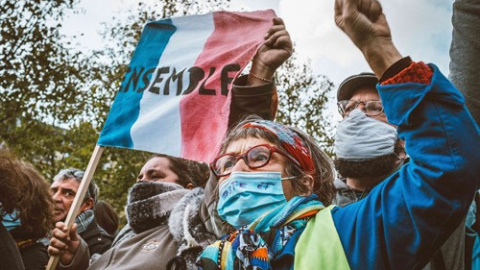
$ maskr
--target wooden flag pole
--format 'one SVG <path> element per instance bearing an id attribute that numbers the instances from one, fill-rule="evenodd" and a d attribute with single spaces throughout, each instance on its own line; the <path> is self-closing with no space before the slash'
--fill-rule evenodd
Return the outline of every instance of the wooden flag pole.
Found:
<path id="1" fill-rule="evenodd" d="M 96 145 L 89 162 L 84 175 L 80 184 L 77 192 L 71 207 L 66 218 L 65 223 L 69 231 L 72 226 L 83 201 L 83 199 L 87 191 L 92 178 L 104 149 L 102 146 Z M 47 265 L 46 270 L 54 270 L 59 262 L 60 256 L 51 256 Z"/>

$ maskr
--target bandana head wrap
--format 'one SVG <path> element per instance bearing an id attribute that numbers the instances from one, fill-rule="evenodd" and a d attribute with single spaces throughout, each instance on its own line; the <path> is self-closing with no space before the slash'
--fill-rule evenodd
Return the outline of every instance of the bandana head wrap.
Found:
<path id="1" fill-rule="evenodd" d="M 250 122 L 244 125 L 242 128 L 259 128 L 267 131 L 276 137 L 281 141 L 282 145 L 287 151 L 300 165 L 303 170 L 308 174 L 313 174 L 315 170 L 313 161 L 312 156 L 308 148 L 297 133 L 293 130 L 286 126 L 272 121 L 264 120 L 255 120 L 257 121 Z"/>

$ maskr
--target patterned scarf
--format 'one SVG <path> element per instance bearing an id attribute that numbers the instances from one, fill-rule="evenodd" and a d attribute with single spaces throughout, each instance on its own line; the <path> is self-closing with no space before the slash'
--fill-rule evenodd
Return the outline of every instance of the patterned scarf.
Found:
<path id="1" fill-rule="evenodd" d="M 83 233 L 91 223 L 93 221 L 94 217 L 94 211 L 90 209 L 85 211 L 76 217 L 75 222 L 77 225 L 77 233 Z"/>
<path id="2" fill-rule="evenodd" d="M 240 229 L 233 234 L 222 237 L 222 239 L 207 247 L 200 256 L 198 263 L 200 269 L 204 270 L 245 269 L 262 270 L 273 269 L 271 264 L 280 254 L 287 253 L 293 254 L 296 242 L 299 236 L 304 229 L 308 220 L 324 207 L 322 203 L 316 200 L 317 195 L 312 195 L 308 197 L 297 196 L 291 199 L 285 206 L 276 208 L 260 217 L 247 227 Z M 262 236 L 266 237 L 268 233 L 274 233 L 273 241 L 266 242 Z M 293 257 L 290 263 L 293 263 Z"/>

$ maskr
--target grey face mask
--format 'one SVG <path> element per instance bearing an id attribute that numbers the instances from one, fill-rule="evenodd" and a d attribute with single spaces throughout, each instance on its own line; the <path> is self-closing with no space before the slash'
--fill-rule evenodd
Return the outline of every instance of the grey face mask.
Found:
<path id="1" fill-rule="evenodd" d="M 394 153 L 394 147 L 398 137 L 396 128 L 393 127 L 383 122 L 367 116 L 359 109 L 355 109 L 343 120 L 338 124 L 335 139 L 335 149 L 337 157 L 343 159 L 355 161 L 356 160 L 364 160 L 378 157 Z"/>

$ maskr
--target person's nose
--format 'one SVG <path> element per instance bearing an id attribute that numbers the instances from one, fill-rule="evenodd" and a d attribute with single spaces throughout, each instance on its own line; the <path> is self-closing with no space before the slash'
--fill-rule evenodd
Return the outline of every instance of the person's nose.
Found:
<path id="1" fill-rule="evenodd" d="M 61 201 L 60 191 L 56 191 L 58 192 L 53 193 L 52 199 L 54 200 L 52 201 L 59 202 Z"/>
<path id="2" fill-rule="evenodd" d="M 250 171 L 250 169 L 246 163 L 244 159 L 245 158 L 240 158 L 233 167 L 231 171 L 232 172 L 245 172 Z"/>
<path id="3" fill-rule="evenodd" d="M 365 103 L 363 102 L 359 102 L 356 108 L 359 109 L 364 112 L 366 111 Z"/>

